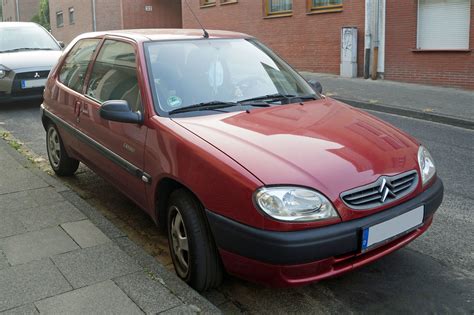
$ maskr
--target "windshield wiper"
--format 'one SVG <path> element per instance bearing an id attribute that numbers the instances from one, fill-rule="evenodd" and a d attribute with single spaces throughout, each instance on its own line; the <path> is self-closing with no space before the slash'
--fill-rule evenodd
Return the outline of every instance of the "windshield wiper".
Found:
<path id="1" fill-rule="evenodd" d="M 287 98 L 291 98 L 296 97 L 296 95 L 292 95 L 290 94 L 286 95 L 278 93 L 274 94 L 271 94 L 257 97 L 241 100 L 240 99 L 239 103 L 244 103 L 254 101 L 272 100 L 276 99 Z"/>
<path id="2" fill-rule="evenodd" d="M 14 48 L 16 49 L 12 49 L 0 51 L 1 53 L 10 52 L 26 51 L 31 50 L 54 50 L 50 48 Z"/>
<path id="3" fill-rule="evenodd" d="M 258 102 L 248 103 L 242 104 L 242 101 L 236 102 L 213 101 L 209 102 L 205 102 L 184 107 L 173 110 L 168 113 L 173 114 L 192 111 L 209 110 L 213 110 L 230 107 L 235 106 L 244 106 L 265 107 L 269 107 L 270 104 Z"/>
<path id="4" fill-rule="evenodd" d="M 173 114 L 186 112 L 193 111 L 207 110 L 211 110 L 229 107 L 234 106 L 238 106 L 241 104 L 234 102 L 215 101 L 211 101 L 209 102 L 205 102 L 188 106 L 176 109 L 169 112 L 169 114 Z"/>
<path id="5" fill-rule="evenodd" d="M 275 93 L 277 94 L 273 94 L 256 97 L 243 100 L 240 100 L 239 103 L 244 103 L 254 101 L 265 101 L 265 100 L 269 101 L 285 99 L 286 100 L 298 99 L 303 100 L 307 100 L 311 99 L 316 100 L 318 99 L 316 95 L 303 95 L 285 94 Z"/>

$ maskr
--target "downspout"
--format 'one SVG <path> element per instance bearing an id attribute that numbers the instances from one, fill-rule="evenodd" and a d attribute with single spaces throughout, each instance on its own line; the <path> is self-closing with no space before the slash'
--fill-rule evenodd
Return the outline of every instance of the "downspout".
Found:
<path id="1" fill-rule="evenodd" d="M 19 4 L 19 0 L 16 0 L 16 19 L 19 23 L 20 19 L 20 15 Z"/>
<path id="2" fill-rule="evenodd" d="M 371 21 L 372 15 L 372 5 L 371 7 L 372 1 L 370 0 L 366 0 L 365 3 L 365 32 L 364 53 L 365 51 L 364 58 L 364 78 L 367 79 L 370 77 L 370 71 L 371 51 L 371 35 L 372 25 Z"/>
<path id="3" fill-rule="evenodd" d="M 380 0 L 374 0 L 376 1 L 374 21 L 375 25 L 374 30 L 374 40 L 373 55 L 371 71 L 371 76 L 372 80 L 377 80 L 378 67 L 379 43 L 380 45 L 379 36 L 379 26 L 380 20 L 379 22 L 380 8 Z"/>
<path id="4" fill-rule="evenodd" d="M 96 0 L 91 0 L 92 2 L 92 20 L 93 24 L 92 22 L 93 30 L 94 32 L 97 31 L 96 13 Z"/>

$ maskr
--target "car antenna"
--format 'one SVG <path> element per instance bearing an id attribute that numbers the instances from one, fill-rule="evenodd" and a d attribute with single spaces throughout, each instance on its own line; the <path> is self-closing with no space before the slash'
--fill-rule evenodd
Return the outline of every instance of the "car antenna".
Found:
<path id="1" fill-rule="evenodd" d="M 190 6 L 188 2 L 188 0 L 185 0 L 185 2 L 188 8 L 198 23 L 202 29 L 204 33 L 203 37 L 205 38 L 209 38 L 209 34 L 203 26 L 198 18 L 195 14 L 191 7 Z"/>

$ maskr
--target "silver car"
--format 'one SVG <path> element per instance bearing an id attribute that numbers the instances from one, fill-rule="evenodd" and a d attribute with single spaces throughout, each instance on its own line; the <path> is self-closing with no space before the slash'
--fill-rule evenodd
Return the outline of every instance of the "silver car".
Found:
<path id="1" fill-rule="evenodd" d="M 0 22 L 0 103 L 11 102 L 19 100 L 37 99 L 42 97 L 46 80 L 51 69 L 57 62 L 61 54 L 62 44 L 54 39 L 54 38 L 48 31 L 38 24 L 26 22 Z"/>

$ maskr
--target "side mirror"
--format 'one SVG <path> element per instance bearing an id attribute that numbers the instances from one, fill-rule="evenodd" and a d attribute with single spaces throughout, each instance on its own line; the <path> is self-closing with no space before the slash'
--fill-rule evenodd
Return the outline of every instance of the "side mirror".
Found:
<path id="1" fill-rule="evenodd" d="M 62 50 L 63 49 L 65 48 L 65 43 L 62 41 L 58 41 L 58 43 Z"/>
<path id="2" fill-rule="evenodd" d="M 320 82 L 313 79 L 312 79 L 308 81 L 308 82 L 313 89 L 313 90 L 319 94 L 322 94 L 323 90 L 322 86 Z"/>
<path id="3" fill-rule="evenodd" d="M 133 112 L 130 107 L 127 101 L 121 100 L 111 100 L 103 103 L 101 107 L 99 112 L 101 118 L 107 120 L 125 123 L 139 124 L 143 124 L 143 115 L 139 112 Z"/>

